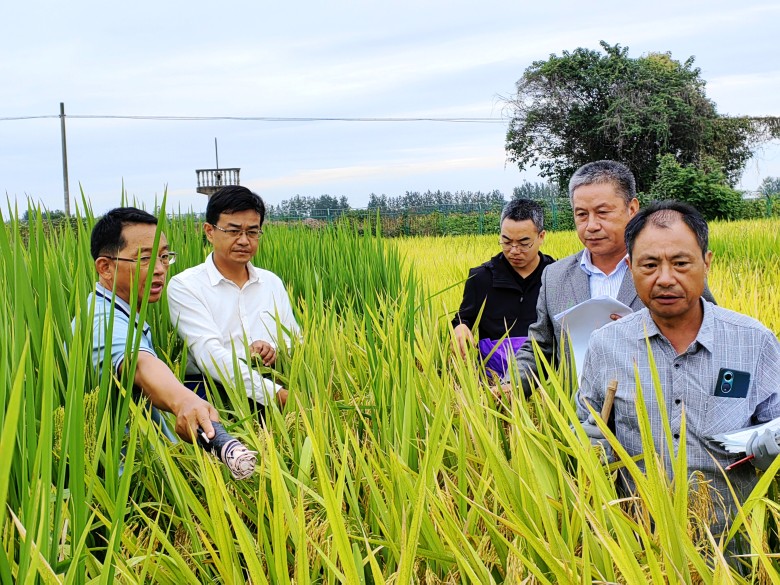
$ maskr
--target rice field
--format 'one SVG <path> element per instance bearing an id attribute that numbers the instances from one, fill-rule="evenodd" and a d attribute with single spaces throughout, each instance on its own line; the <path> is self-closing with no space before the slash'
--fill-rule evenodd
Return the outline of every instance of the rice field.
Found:
<path id="1" fill-rule="evenodd" d="M 88 246 L 93 215 L 55 229 L 39 220 L 25 227 L 11 209 L 0 232 L 0 327 L 4 341 L 0 354 L 0 583 L 425 583 L 779 583 L 778 494 L 773 472 L 766 474 L 734 523 L 731 542 L 715 541 L 708 533 L 709 495 L 665 478 L 661 461 L 648 454 L 646 477 L 627 456 L 608 466 L 576 427 L 567 371 L 547 371 L 542 388 L 527 402 L 521 396 L 502 406 L 487 391 L 484 371 L 451 355 L 449 317 L 458 304 L 466 271 L 496 253 L 495 236 L 400 240 L 384 240 L 346 230 L 268 226 L 256 262 L 280 275 L 290 290 L 305 338 L 280 359 L 276 376 L 291 391 L 287 409 L 270 411 L 266 428 L 261 430 L 238 395 L 224 405 L 214 399 L 229 430 L 258 452 L 258 472 L 247 481 L 234 481 L 222 465 L 192 445 L 167 443 L 131 396 L 129 380 L 96 375 L 90 364 L 90 315 L 85 301 L 96 280 Z M 780 333 L 779 277 L 780 221 L 714 225 L 712 246 L 716 253 L 709 283 L 720 304 L 755 316 Z M 186 216 L 164 221 L 161 226 L 179 257 L 171 272 L 202 262 L 206 252 L 198 223 Z M 164 302 L 142 306 L 142 316 L 151 324 L 158 353 L 178 374 L 184 373 L 184 348 L 169 324 Z M 635 475 L 641 496 L 620 500 L 612 478 L 618 466 Z M 559 258 L 579 249 L 574 234 L 549 234 L 543 250 Z M 738 541 L 747 552 L 741 568 L 729 563 L 724 553 Z M 678 454 L 673 465 L 685 468 L 685 453 Z"/>

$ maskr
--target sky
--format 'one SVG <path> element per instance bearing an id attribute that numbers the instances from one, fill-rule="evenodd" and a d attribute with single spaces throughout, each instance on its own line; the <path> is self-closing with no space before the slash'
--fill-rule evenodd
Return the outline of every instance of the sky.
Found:
<path id="1" fill-rule="evenodd" d="M 123 4 L 90 2 L 4 2 L 0 12 L 0 188 L 11 203 L 26 209 L 28 199 L 49 209 L 64 209 L 59 103 L 65 104 L 71 210 L 83 207 L 82 195 L 97 214 L 119 205 L 122 191 L 148 209 L 167 192 L 167 209 L 204 212 L 207 199 L 196 192 L 196 169 L 215 168 L 215 138 L 221 167 L 240 167 L 242 184 L 258 192 L 269 205 L 296 196 L 345 195 L 353 207 L 365 207 L 370 193 L 398 196 L 407 191 L 444 190 L 501 191 L 508 197 L 523 180 L 540 181 L 536 168 L 521 172 L 505 156 L 507 113 L 504 105 L 525 69 L 535 61 L 579 47 L 598 49 L 600 40 L 629 47 L 630 56 L 669 50 L 678 61 L 693 56 L 720 114 L 780 116 L 780 61 L 776 44 L 776 25 L 780 20 L 780 3 L 775 1 L 630 3 L 626 2 L 373 1 L 289 2 L 136 2 Z M 329 118 L 489 118 L 486 123 L 313 121 L 181 120 L 121 119 L 89 116 Z M 765 176 L 780 176 L 780 144 L 776 141 L 762 147 L 747 166 L 739 187 L 754 190 Z"/>

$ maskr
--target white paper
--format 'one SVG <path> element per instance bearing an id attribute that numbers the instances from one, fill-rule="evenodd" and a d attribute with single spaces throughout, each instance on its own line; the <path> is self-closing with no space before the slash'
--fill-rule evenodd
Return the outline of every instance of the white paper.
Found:
<path id="1" fill-rule="evenodd" d="M 713 436 L 712 439 L 722 444 L 725 450 L 731 453 L 744 453 L 746 450 L 747 443 L 754 432 L 758 431 L 759 435 L 766 429 L 770 429 L 774 431 L 780 430 L 780 417 L 765 423 L 751 427 L 737 429 L 721 434 Z"/>
<path id="2" fill-rule="evenodd" d="M 572 345 L 578 376 L 581 379 L 585 355 L 591 333 L 613 320 L 609 316 L 616 313 L 622 317 L 633 312 L 631 308 L 611 297 L 605 295 L 589 299 L 554 316 L 555 321 L 560 321 L 561 325 Z"/>

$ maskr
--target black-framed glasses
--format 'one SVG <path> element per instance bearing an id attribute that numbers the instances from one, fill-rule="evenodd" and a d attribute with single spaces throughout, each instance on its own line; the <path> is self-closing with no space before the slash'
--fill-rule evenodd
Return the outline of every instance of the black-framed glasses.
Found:
<path id="1" fill-rule="evenodd" d="M 530 250 L 538 239 L 541 234 L 537 234 L 537 235 L 533 240 L 522 242 L 524 241 L 516 241 L 500 239 L 499 243 L 505 251 L 510 251 L 514 248 L 525 251 Z"/>
<path id="2" fill-rule="evenodd" d="M 251 239 L 257 239 L 264 234 L 263 233 L 262 229 L 250 228 L 252 229 L 225 229 L 221 227 L 214 224 L 209 224 L 216 229 L 224 233 L 229 237 L 235 239 L 240 238 L 242 234 Z"/>
<path id="3" fill-rule="evenodd" d="M 136 258 L 110 257 L 106 256 L 106 258 L 117 261 L 131 262 L 136 263 L 142 266 L 148 266 L 151 262 L 153 256 L 140 256 Z M 164 266 L 168 266 L 175 263 L 177 257 L 176 252 L 170 251 L 161 254 L 157 257 Z"/>

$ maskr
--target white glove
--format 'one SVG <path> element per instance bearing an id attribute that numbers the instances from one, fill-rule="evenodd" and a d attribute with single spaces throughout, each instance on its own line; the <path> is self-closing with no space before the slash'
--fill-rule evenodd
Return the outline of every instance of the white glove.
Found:
<path id="1" fill-rule="evenodd" d="M 746 455 L 753 456 L 752 463 L 757 469 L 766 470 L 774 461 L 778 454 L 780 454 L 780 446 L 777 441 L 780 440 L 780 433 L 766 428 L 759 436 L 758 430 L 752 434 L 746 445 Z"/>
<path id="2" fill-rule="evenodd" d="M 611 448 L 608 441 L 599 427 L 598 427 L 590 416 L 587 421 L 581 423 L 584 430 L 590 441 L 592 447 L 596 447 L 600 446 L 606 453 L 609 459 L 611 459 L 612 453 Z"/>

